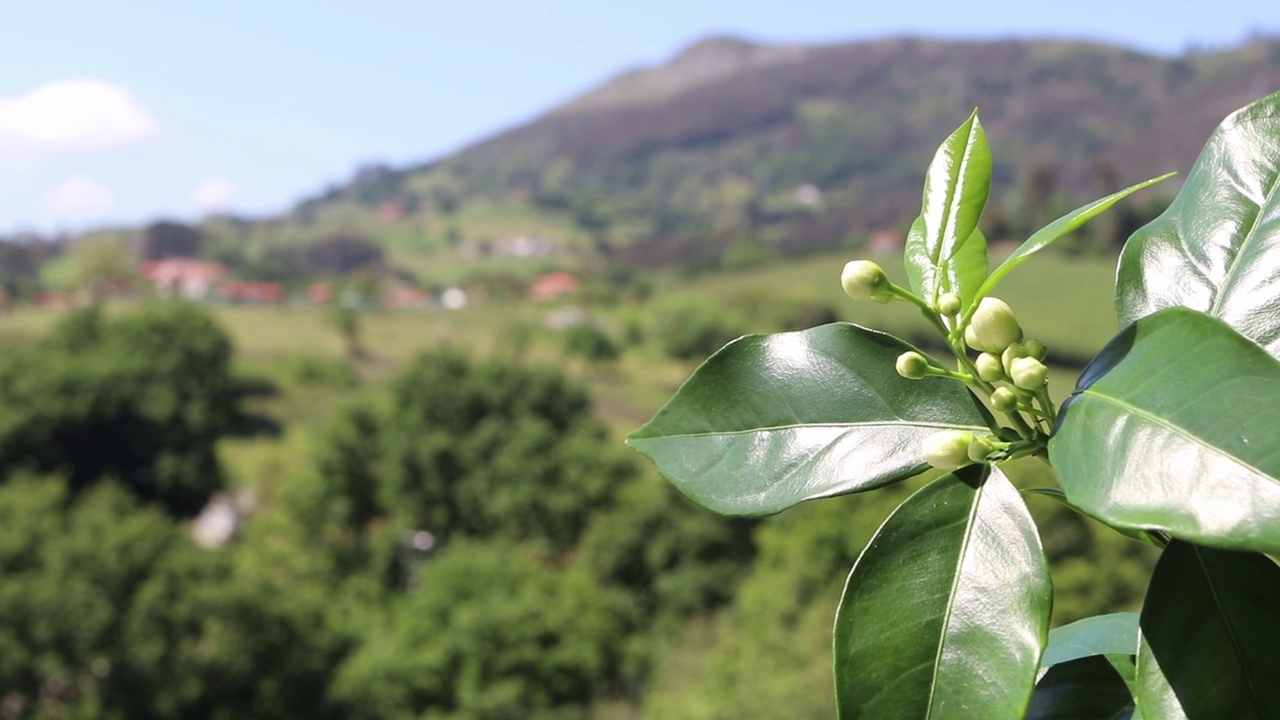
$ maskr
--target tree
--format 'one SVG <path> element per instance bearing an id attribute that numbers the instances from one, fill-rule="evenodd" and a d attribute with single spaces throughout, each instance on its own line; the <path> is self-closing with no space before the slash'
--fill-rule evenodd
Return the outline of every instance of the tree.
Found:
<path id="1" fill-rule="evenodd" d="M 335 696 L 350 707 L 355 718 L 433 717 L 442 719 L 489 718 L 529 718 L 539 720 L 583 718 L 592 701 L 608 695 L 619 666 L 622 628 L 618 595 L 598 588 L 587 574 L 573 568 L 561 568 L 532 549 L 517 545 L 460 540 L 451 544 L 426 564 L 420 587 L 397 608 L 387 626 L 373 633 L 363 648 L 344 665 L 334 687 Z"/>
<path id="2" fill-rule="evenodd" d="M 350 716 L 322 692 L 349 645 L 343 635 L 332 631 L 325 615 L 330 596 L 302 584 L 284 591 L 239 575 L 229 555 L 195 548 L 180 527 L 156 510 L 139 509 L 127 492 L 106 483 L 74 496 L 61 481 L 14 478 L 0 489 L 0 572 L 5 580 L 0 596 L 0 687 L 7 716 L 26 718 L 99 718 L 139 720 L 219 720 L 223 718 L 334 718 Z"/>
<path id="3" fill-rule="evenodd" d="M 657 327 L 654 334 L 659 338 L 663 352 L 673 358 L 683 360 L 702 360 L 728 341 L 744 333 L 745 322 L 734 312 L 719 310 L 687 302 L 672 305 L 657 313 Z"/>
<path id="4" fill-rule="evenodd" d="M 712 611 L 731 600 L 756 555 L 753 534 L 758 520 L 718 518 L 701 511 L 668 486 L 653 481 L 657 478 L 643 477 L 624 485 L 614 506 L 595 516 L 579 548 L 582 560 L 606 585 L 624 589 L 638 613 L 640 635 L 659 635 L 676 630 L 687 618 Z"/>
<path id="5" fill-rule="evenodd" d="M 426 531 L 443 547 L 463 537 L 541 543 L 556 554 L 575 547 L 595 512 L 610 505 L 619 487 L 634 474 L 634 464 L 606 441 L 603 431 L 592 419 L 586 394 L 555 371 L 522 368 L 496 360 L 476 361 L 448 351 L 419 355 L 392 384 L 388 406 L 355 405 L 342 411 L 323 440 L 315 474 L 293 478 L 284 494 L 292 515 L 337 558 L 338 564 L 374 573 L 390 588 L 410 584 L 410 569 L 401 560 L 404 536 Z"/>
<path id="6" fill-rule="evenodd" d="M 179 222 L 163 220 L 149 225 L 144 229 L 141 240 L 141 257 L 146 260 L 157 260 L 171 257 L 196 258 L 202 255 L 204 240 L 203 233 L 197 228 Z"/>
<path id="7" fill-rule="evenodd" d="M 313 273 L 329 275 L 340 275 L 371 267 L 381 266 L 384 260 L 384 252 L 382 247 L 365 238 L 352 235 L 339 235 L 320 240 L 306 246 L 302 252 L 305 265 Z"/>
<path id="8" fill-rule="evenodd" d="M 137 262 L 121 238 L 105 237 L 81 241 L 71 246 L 68 252 L 68 259 L 71 264 L 71 281 L 75 287 L 88 293 L 95 302 L 100 301 L 110 287 L 129 283 L 137 278 Z"/>
<path id="9" fill-rule="evenodd" d="M 565 352 L 570 355 L 578 356 L 593 364 L 610 363 L 617 360 L 620 354 L 620 350 L 609 334 L 596 325 L 589 322 L 582 322 L 565 330 L 563 340 Z"/>
<path id="10" fill-rule="evenodd" d="M 43 341 L 0 358 L 0 474 L 22 469 L 38 472 L 64 472 L 73 489 L 82 489 L 108 476 L 117 478 L 141 500 L 157 502 L 175 515 L 194 515 L 223 482 L 215 451 L 216 440 L 234 430 L 241 417 L 238 408 L 239 389 L 230 372 L 231 342 L 207 314 L 189 305 L 163 304 L 109 323 L 96 309 L 70 315 Z"/>

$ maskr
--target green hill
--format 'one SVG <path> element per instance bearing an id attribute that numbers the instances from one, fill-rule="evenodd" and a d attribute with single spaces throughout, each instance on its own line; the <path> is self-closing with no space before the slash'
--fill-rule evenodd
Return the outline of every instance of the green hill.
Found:
<path id="1" fill-rule="evenodd" d="M 385 238 L 394 256 L 427 253 L 441 261 L 502 253 L 505 236 L 542 235 L 555 241 L 563 265 L 595 258 L 651 266 L 713 262 L 727 252 L 732 259 L 806 251 L 858 239 L 879 228 L 903 229 L 917 210 L 921 170 L 935 145 L 977 105 L 996 154 L 991 234 L 1013 236 L 1066 205 L 1169 170 L 1186 171 L 1207 134 L 1227 112 L 1280 87 L 1280 42 L 1257 41 L 1229 51 L 1164 58 L 1102 44 L 1054 41 L 954 42 L 909 38 L 820 46 L 772 46 L 721 38 L 696 43 L 662 66 L 629 72 L 534 120 L 429 164 L 402 169 L 364 168 L 349 182 L 298 204 L 292 219 L 299 227 L 362 229 Z"/>

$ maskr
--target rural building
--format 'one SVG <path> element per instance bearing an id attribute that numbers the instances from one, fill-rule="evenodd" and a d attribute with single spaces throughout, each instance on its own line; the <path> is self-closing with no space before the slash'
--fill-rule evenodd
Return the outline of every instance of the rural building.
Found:
<path id="1" fill-rule="evenodd" d="M 171 297 L 176 296 L 196 300 L 208 298 L 216 284 L 227 275 L 224 265 L 188 258 L 170 257 L 142 263 L 141 273 L 146 280 L 151 283 L 157 294 L 163 297 Z"/>
<path id="2" fill-rule="evenodd" d="M 580 281 L 575 275 L 565 272 L 553 272 L 538 276 L 529 286 L 529 297 L 533 300 L 541 302 L 557 300 L 577 293 L 580 288 Z"/>
<path id="3" fill-rule="evenodd" d="M 384 292 L 381 299 L 382 307 L 386 309 L 425 309 L 431 307 L 432 299 L 428 294 L 420 289 L 408 287 L 399 287 Z"/>
<path id="4" fill-rule="evenodd" d="M 219 294 L 222 300 L 230 303 L 253 304 L 277 304 L 283 302 L 285 295 L 283 284 L 267 282 L 226 281 L 219 288 Z"/>

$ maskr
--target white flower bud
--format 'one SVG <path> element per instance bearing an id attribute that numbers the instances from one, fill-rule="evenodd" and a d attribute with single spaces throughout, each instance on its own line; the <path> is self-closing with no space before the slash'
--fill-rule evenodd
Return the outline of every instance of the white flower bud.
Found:
<path id="1" fill-rule="evenodd" d="M 987 382 L 996 382 L 1005 378 L 1005 373 L 1000 358 L 993 354 L 984 352 L 978 355 L 975 361 L 975 365 L 979 378 Z"/>
<path id="2" fill-rule="evenodd" d="M 923 443 L 923 452 L 924 458 L 931 466 L 948 470 L 958 468 L 969 463 L 968 448 L 975 438 L 971 432 L 956 430 L 948 430 L 935 433 L 926 438 Z"/>
<path id="3" fill-rule="evenodd" d="M 1022 340 L 1022 331 L 1012 311 L 1006 303 L 994 297 L 986 297 L 981 300 L 965 330 L 965 341 L 972 348 L 979 351 L 998 354 L 1004 351 L 1009 345 Z"/>
<path id="4" fill-rule="evenodd" d="M 1034 358 L 1030 357 L 1015 358 L 1011 364 L 1010 376 L 1016 386 L 1026 390 L 1036 390 L 1043 387 L 1047 379 L 1047 367 Z"/>
<path id="5" fill-rule="evenodd" d="M 849 261 L 844 267 L 841 278 L 841 284 L 847 295 L 856 300 L 875 300 L 879 302 L 888 302 L 880 299 L 886 295 L 891 282 L 883 270 L 876 262 L 866 260 Z"/>
<path id="6" fill-rule="evenodd" d="M 976 463 L 984 462 L 987 458 L 995 449 L 991 441 L 990 436 L 976 436 L 974 440 L 969 445 L 967 453 L 970 460 Z"/>
<path id="7" fill-rule="evenodd" d="M 991 396 L 991 403 L 994 408 L 1002 412 L 1011 412 L 1015 410 L 1018 402 L 1016 393 L 1007 387 L 1000 387 L 995 389 Z"/>
<path id="8" fill-rule="evenodd" d="M 926 358 L 924 358 L 919 352 L 910 351 L 902 354 L 897 358 L 895 367 L 899 375 L 907 379 L 914 380 L 922 379 L 928 374 L 928 370 L 930 366 Z"/>
<path id="9" fill-rule="evenodd" d="M 1015 342 L 1009 345 L 1001 354 L 1001 361 L 1003 369 L 1006 375 L 1010 375 L 1013 360 L 1030 356 L 1023 344 Z"/>
<path id="10" fill-rule="evenodd" d="M 940 314 L 950 317 L 958 315 L 962 309 L 962 301 L 960 297 L 953 293 L 945 293 L 938 298 L 937 309 Z"/>
<path id="11" fill-rule="evenodd" d="M 1047 353 L 1047 350 L 1043 343 L 1035 339 L 1028 339 L 1021 343 L 1028 356 L 1032 357 L 1038 360 L 1043 361 Z"/>

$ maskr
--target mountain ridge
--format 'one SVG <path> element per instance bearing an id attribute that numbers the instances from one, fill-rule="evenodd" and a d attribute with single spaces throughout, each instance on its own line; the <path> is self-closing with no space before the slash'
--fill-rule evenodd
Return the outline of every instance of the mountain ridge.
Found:
<path id="1" fill-rule="evenodd" d="M 1074 203 L 1170 170 L 1186 170 L 1209 133 L 1227 113 L 1280 87 L 1280 41 L 1258 40 L 1229 50 L 1167 58 L 1100 42 L 1059 40 L 945 40 L 906 36 L 845 43 L 773 45 L 722 36 L 693 43 L 662 64 L 625 72 L 532 119 L 427 163 L 375 173 L 299 204 L 297 214 L 312 216 L 334 203 L 372 206 L 401 200 L 447 227 L 452 209 L 479 201 L 520 205 L 532 213 L 565 218 L 605 256 L 658 265 L 716 256 L 744 238 L 770 253 L 829 247 L 881 227 L 904 228 L 917 211 L 922 171 L 938 142 L 978 106 L 995 154 L 992 219 L 1014 234 L 1060 205 Z"/>

